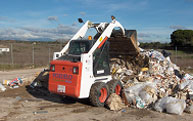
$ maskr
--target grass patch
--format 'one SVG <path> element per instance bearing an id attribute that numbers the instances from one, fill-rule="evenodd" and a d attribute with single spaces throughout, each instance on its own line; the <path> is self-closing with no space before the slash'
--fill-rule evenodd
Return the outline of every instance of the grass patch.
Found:
<path id="1" fill-rule="evenodd" d="M 20 69 L 24 67 L 22 65 L 18 65 L 6 64 L 0 64 L 0 70 L 3 71 L 9 70 Z"/>
<path id="2" fill-rule="evenodd" d="M 15 70 L 19 69 L 32 68 L 40 68 L 41 67 L 48 68 L 48 66 L 38 65 L 28 65 L 14 64 L 15 65 L 9 64 L 0 64 L 0 71 L 4 71 Z"/>

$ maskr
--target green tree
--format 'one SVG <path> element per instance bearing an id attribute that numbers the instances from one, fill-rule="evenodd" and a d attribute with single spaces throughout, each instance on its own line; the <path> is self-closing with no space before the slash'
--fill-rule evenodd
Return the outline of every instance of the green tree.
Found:
<path id="1" fill-rule="evenodd" d="M 171 35 L 171 44 L 175 46 L 193 46 L 193 30 L 178 30 L 174 31 Z"/>

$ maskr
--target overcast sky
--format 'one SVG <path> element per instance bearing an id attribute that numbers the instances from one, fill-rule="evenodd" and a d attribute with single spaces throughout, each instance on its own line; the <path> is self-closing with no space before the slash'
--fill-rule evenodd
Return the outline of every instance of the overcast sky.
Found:
<path id="1" fill-rule="evenodd" d="M 0 0 L 0 39 L 15 39 L 20 40 L 43 39 L 54 39 L 52 40 L 61 39 L 68 39 L 79 29 L 81 24 L 77 23 L 77 18 L 82 17 L 85 21 L 90 20 L 94 22 L 111 22 L 110 16 L 114 15 L 121 24 L 127 29 L 136 29 L 138 33 L 138 40 L 142 42 L 170 42 L 170 35 L 174 30 L 179 29 L 193 29 L 193 0 Z"/>

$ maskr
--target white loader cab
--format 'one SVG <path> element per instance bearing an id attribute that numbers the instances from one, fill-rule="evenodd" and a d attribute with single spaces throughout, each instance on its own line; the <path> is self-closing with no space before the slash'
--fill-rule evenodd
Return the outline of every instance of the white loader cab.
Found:
<path id="1" fill-rule="evenodd" d="M 120 95 L 122 89 L 122 85 L 120 81 L 114 80 L 113 81 L 110 73 L 109 60 L 109 44 L 108 40 L 110 37 L 114 28 L 119 27 L 122 31 L 123 36 L 125 35 L 125 31 L 122 25 L 116 20 L 114 16 L 112 16 L 112 21 L 109 23 L 105 22 L 97 23 L 93 23 L 89 21 L 84 23 L 82 19 L 79 19 L 79 22 L 84 24 L 76 34 L 72 38 L 60 52 L 55 52 L 54 55 L 53 60 L 50 64 L 48 88 L 50 92 L 77 98 L 89 98 L 91 102 L 94 106 L 104 106 L 106 100 L 110 93 L 116 93 Z M 93 40 L 89 40 L 81 39 L 85 37 L 86 33 L 90 28 L 95 28 L 97 32 Z"/>

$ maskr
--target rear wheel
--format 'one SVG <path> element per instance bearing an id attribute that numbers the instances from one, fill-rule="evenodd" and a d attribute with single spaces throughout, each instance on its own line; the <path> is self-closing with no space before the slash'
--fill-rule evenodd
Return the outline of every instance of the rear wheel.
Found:
<path id="1" fill-rule="evenodd" d="M 109 94 L 109 90 L 107 85 L 105 83 L 101 82 L 97 82 L 93 84 L 90 91 L 90 95 L 89 97 L 90 101 L 92 104 L 93 105 L 97 107 L 101 107 L 104 106 L 106 100 Z"/>
<path id="2" fill-rule="evenodd" d="M 109 94 L 116 93 L 117 95 L 121 95 L 122 89 L 122 85 L 120 81 L 116 80 L 112 80 L 107 83 L 107 84 L 109 88 Z"/>

